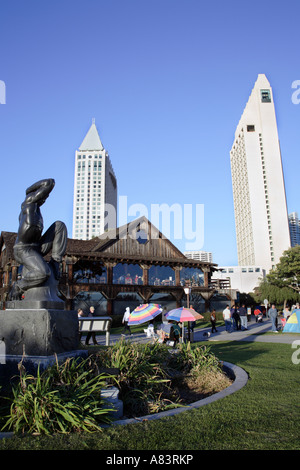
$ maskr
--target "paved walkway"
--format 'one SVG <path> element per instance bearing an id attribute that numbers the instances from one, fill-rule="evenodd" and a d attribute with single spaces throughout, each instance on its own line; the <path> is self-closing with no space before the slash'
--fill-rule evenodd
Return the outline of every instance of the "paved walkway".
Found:
<path id="1" fill-rule="evenodd" d="M 234 331 L 231 333 L 226 333 L 225 326 L 217 327 L 218 332 L 207 336 L 207 333 L 211 333 L 211 327 L 203 328 L 199 327 L 194 330 L 194 342 L 205 341 L 211 342 L 214 341 L 245 341 L 278 343 L 291 344 L 296 340 L 300 340 L 300 334 L 276 333 L 271 333 L 271 322 L 269 319 L 265 319 L 262 323 L 256 323 L 254 319 L 250 322 L 248 322 L 248 330 L 242 331 Z M 127 340 L 141 343 L 145 343 L 151 341 L 144 333 L 135 333 L 124 337 Z M 120 334 L 111 334 L 110 339 L 110 344 L 114 344 L 120 340 L 121 336 Z M 97 341 L 101 344 L 105 345 L 105 336 L 103 335 L 97 337 Z"/>

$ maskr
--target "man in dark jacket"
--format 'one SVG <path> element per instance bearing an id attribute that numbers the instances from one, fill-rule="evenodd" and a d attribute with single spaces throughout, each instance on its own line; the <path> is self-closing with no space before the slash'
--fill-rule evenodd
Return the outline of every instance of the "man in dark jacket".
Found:
<path id="1" fill-rule="evenodd" d="M 240 316 L 241 326 L 242 329 L 247 330 L 247 311 L 244 304 L 239 308 L 237 312 L 238 312 L 239 316 Z"/>
<path id="2" fill-rule="evenodd" d="M 234 305 L 231 309 L 230 311 L 233 319 L 234 319 L 235 325 L 236 330 L 241 330 L 241 324 L 240 317 L 238 311 L 238 309 L 236 305 Z"/>

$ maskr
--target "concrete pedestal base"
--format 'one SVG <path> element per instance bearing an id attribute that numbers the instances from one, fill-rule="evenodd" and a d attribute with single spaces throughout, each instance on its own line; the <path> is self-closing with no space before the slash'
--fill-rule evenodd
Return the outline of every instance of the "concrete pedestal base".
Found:
<path id="1" fill-rule="evenodd" d="M 79 344 L 78 317 L 76 311 L 70 311 L 50 309 L 20 309 L 0 311 L 0 378 L 8 379 L 18 373 L 18 363 L 22 362 L 27 372 L 35 374 L 38 367 L 42 370 L 53 364 L 57 360 L 64 360 L 69 357 L 85 356 L 85 351 L 78 350 Z"/>
<path id="2" fill-rule="evenodd" d="M 22 364 L 27 373 L 36 376 L 39 368 L 40 374 L 46 369 L 54 364 L 58 361 L 59 363 L 63 362 L 67 359 L 72 357 L 85 359 L 88 355 L 88 352 L 85 350 L 76 350 L 55 355 L 47 356 L 31 356 L 9 355 L 0 355 L 0 385 L 4 385 L 9 382 L 13 379 L 18 377 L 20 373 L 19 370 L 19 364 L 23 363 Z"/>
<path id="3" fill-rule="evenodd" d="M 17 309 L 11 310 L 0 311 L 0 338 L 5 344 L 6 355 L 48 356 L 78 349 L 79 344 L 78 325 L 78 317 L 76 311 L 70 311 L 50 309 Z"/>

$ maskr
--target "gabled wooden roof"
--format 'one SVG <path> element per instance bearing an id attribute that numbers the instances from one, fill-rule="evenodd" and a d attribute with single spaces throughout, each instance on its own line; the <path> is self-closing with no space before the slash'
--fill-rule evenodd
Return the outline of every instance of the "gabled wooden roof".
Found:
<path id="1" fill-rule="evenodd" d="M 185 257 L 180 250 L 167 239 L 147 218 L 143 216 L 135 220 L 116 229 L 113 229 L 103 234 L 95 239 L 95 245 L 92 250 L 93 252 L 110 253 L 118 255 L 130 255 L 159 257 L 166 258 L 180 258 L 185 259 Z"/>
<path id="2" fill-rule="evenodd" d="M 208 266 L 214 269 L 217 265 L 211 263 L 198 261 L 189 259 L 144 216 L 129 223 L 117 228 L 104 233 L 100 236 L 89 240 L 68 239 L 67 243 L 67 247 L 65 255 L 71 257 L 98 260 L 102 260 L 132 263 L 144 262 L 148 263 L 193 266 Z M 13 248 L 17 235 L 15 232 L 2 232 L 0 238 L 0 251 L 5 243 L 6 251 L 5 262 L 13 259 Z"/>

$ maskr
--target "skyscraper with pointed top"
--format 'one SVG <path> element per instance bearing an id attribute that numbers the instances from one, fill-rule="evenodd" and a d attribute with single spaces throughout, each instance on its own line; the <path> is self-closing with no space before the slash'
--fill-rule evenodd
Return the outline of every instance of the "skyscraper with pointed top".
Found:
<path id="1" fill-rule="evenodd" d="M 117 223 L 117 180 L 108 154 L 102 144 L 94 119 L 86 135 L 79 148 L 75 153 L 74 197 L 73 202 L 73 228 L 72 237 L 77 239 L 87 240 L 99 235 L 111 228 L 115 228 Z"/>
<path id="2" fill-rule="evenodd" d="M 232 181 L 238 256 L 238 265 L 260 265 L 268 271 L 278 263 L 284 251 L 290 247 L 290 241 L 286 198 L 281 156 L 272 89 L 268 80 L 264 74 L 259 74 L 236 130 L 235 137 L 230 153 Z"/>

